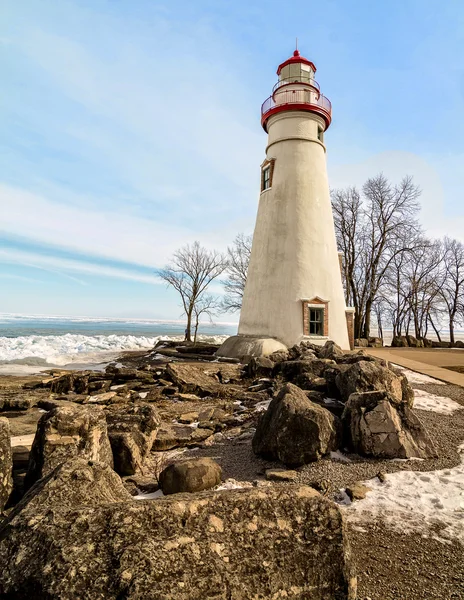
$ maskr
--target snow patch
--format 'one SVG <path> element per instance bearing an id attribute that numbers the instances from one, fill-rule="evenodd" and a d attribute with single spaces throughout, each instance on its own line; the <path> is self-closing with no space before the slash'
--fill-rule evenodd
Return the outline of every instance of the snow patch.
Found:
<path id="1" fill-rule="evenodd" d="M 257 403 L 254 408 L 255 410 L 255 412 L 263 412 L 267 410 L 271 402 L 271 399 L 263 401 Z"/>
<path id="2" fill-rule="evenodd" d="M 428 472 L 404 471 L 388 474 L 383 484 L 377 477 L 364 483 L 373 490 L 368 492 L 366 498 L 349 504 L 344 497 L 341 504 L 348 504 L 343 508 L 349 521 L 358 525 L 378 519 L 384 522 L 388 526 L 402 533 L 419 532 L 426 536 L 431 536 L 444 542 L 454 539 L 464 542 L 464 443 L 458 449 L 461 456 L 461 462 L 457 467 Z M 433 526 L 438 526 L 437 531 L 432 531 Z"/>
<path id="3" fill-rule="evenodd" d="M 428 376 L 424 374 L 413 371 L 399 365 L 391 363 L 391 365 L 402 372 L 407 378 L 410 384 L 425 384 L 446 385 L 446 383 L 434 378 Z"/>
<path id="4" fill-rule="evenodd" d="M 165 496 L 161 489 L 160 489 L 156 491 L 151 493 L 144 493 L 139 490 L 137 495 L 132 497 L 134 498 L 132 499 L 139 500 L 150 500 Z"/>
<path id="5" fill-rule="evenodd" d="M 450 415 L 457 410 L 463 409 L 464 407 L 458 403 L 447 397 L 435 395 L 423 390 L 414 389 L 414 401 L 413 408 L 423 410 L 436 412 L 441 414 Z"/>
<path id="6" fill-rule="evenodd" d="M 238 489 L 249 488 L 253 487 L 252 483 L 245 481 L 238 481 L 234 479 L 230 478 L 225 481 L 225 482 L 214 488 L 216 491 L 223 490 L 229 490 Z"/>
<path id="7" fill-rule="evenodd" d="M 337 450 L 338 451 L 331 451 L 330 453 L 330 457 L 332 460 L 336 460 L 342 462 L 348 463 L 352 462 L 350 458 L 343 454 L 341 451 Z"/>

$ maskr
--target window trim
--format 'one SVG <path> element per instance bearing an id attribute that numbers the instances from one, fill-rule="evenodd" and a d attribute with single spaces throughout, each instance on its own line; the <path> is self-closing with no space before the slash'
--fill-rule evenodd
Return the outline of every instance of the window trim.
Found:
<path id="1" fill-rule="evenodd" d="M 262 163 L 261 168 L 261 193 L 265 192 L 272 188 L 274 169 L 275 159 L 267 159 Z M 265 174 L 268 170 L 269 174 L 268 179 L 265 179 Z M 268 182 L 268 186 L 265 187 L 266 182 Z"/>
<path id="2" fill-rule="evenodd" d="M 303 335 L 306 338 L 323 339 L 327 339 L 329 334 L 329 301 L 316 296 L 310 299 L 301 299 L 302 305 Z M 310 309 L 318 309 L 322 311 L 323 318 L 322 321 L 322 335 L 310 333 Z"/>

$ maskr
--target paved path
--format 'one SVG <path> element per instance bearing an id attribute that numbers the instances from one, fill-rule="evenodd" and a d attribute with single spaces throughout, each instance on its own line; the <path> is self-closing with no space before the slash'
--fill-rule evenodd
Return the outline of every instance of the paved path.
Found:
<path id="1" fill-rule="evenodd" d="M 372 355 L 389 361 L 409 369 L 429 376 L 448 383 L 464 387 L 464 373 L 458 373 L 442 367 L 449 366 L 460 366 L 464 367 L 464 350 L 400 348 L 387 348 L 366 348 L 365 350 Z"/>

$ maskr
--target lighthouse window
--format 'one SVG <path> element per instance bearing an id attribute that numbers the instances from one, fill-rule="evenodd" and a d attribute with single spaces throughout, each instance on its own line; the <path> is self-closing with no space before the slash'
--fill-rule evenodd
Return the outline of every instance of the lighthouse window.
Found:
<path id="1" fill-rule="evenodd" d="M 324 131 L 322 127 L 318 127 L 318 140 L 322 142 L 324 141 Z"/>
<path id="2" fill-rule="evenodd" d="M 309 335 L 318 335 L 323 336 L 324 309 L 314 308 L 310 308 L 309 313 Z"/>
<path id="3" fill-rule="evenodd" d="M 262 172 L 262 191 L 266 190 L 270 188 L 270 179 L 271 169 L 270 165 L 266 167 L 265 167 Z"/>

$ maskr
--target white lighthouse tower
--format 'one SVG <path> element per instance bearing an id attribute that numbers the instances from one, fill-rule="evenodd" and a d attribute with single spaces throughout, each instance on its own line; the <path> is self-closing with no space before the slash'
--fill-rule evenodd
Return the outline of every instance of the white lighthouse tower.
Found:
<path id="1" fill-rule="evenodd" d="M 324 135 L 331 122 L 331 102 L 321 94 L 319 85 L 314 78 L 317 67 L 296 50 L 291 57 L 279 66 L 277 72 L 279 79 L 261 110 L 261 123 L 268 136 L 265 159 L 261 166 L 261 191 L 246 285 L 242 305 L 238 334 L 226 340 L 217 354 L 224 356 L 235 357 L 264 355 L 306 340 L 323 345 L 329 338 L 345 349 L 351 348 L 353 310 L 346 309 L 328 185 Z"/>

